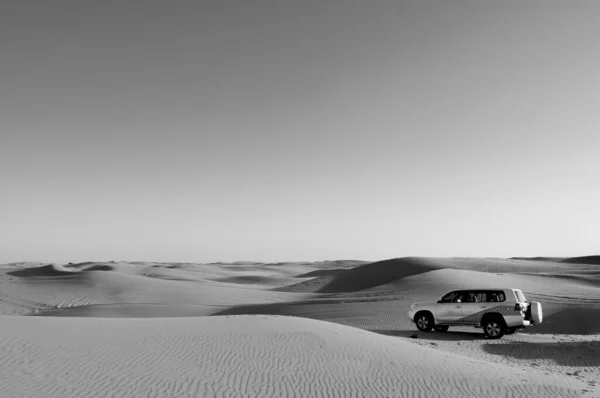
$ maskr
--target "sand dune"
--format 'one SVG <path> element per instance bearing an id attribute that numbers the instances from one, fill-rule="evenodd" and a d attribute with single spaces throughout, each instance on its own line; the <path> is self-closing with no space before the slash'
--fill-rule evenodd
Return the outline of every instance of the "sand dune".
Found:
<path id="1" fill-rule="evenodd" d="M 280 289 L 285 291 L 331 293 L 354 292 L 388 284 L 404 278 L 432 271 L 446 269 L 461 269 L 485 272 L 508 273 L 528 273 L 553 272 L 561 274 L 567 272 L 590 271 L 589 264 L 582 264 L 574 268 L 569 268 L 555 262 L 539 261 L 534 262 L 525 260 L 453 258 L 430 258 L 408 257 L 371 263 L 353 268 L 329 273 L 317 270 L 316 278 Z"/>
<path id="2" fill-rule="evenodd" d="M 370 333 L 345 326 L 299 318 L 239 316 L 233 317 L 172 319 L 167 323 L 160 320 L 108 320 L 74 319 L 67 322 L 54 318 L 5 317 L 0 345 L 3 354 L 0 360 L 0 372 L 4 377 L 0 390 L 2 396 L 24 397 L 107 396 L 228 396 L 261 397 L 267 396 L 362 397 L 405 397 L 426 395 L 441 397 L 476 396 L 579 397 L 589 386 L 576 379 L 545 374 L 541 371 L 520 366 L 499 365 L 466 356 L 418 345 L 406 340 Z"/>
<path id="3" fill-rule="evenodd" d="M 600 255 L 595 255 L 593 256 L 589 256 L 575 257 L 561 260 L 562 263 L 577 264 L 587 264 L 600 265 Z"/>
<path id="4" fill-rule="evenodd" d="M 67 268 L 67 267 L 55 264 L 43 265 L 45 266 L 33 267 L 21 268 L 17 270 L 6 272 L 10 275 L 22 277 L 52 277 L 65 275 L 72 274 L 75 272 L 79 272 L 79 270 Z"/>
<path id="5" fill-rule="evenodd" d="M 562 260 L 566 259 L 566 257 L 543 257 L 539 256 L 537 257 L 513 257 L 510 259 L 517 260 L 537 261 L 552 262 L 559 262 Z"/>
<path id="6" fill-rule="evenodd" d="M 242 276 L 225 277 L 221 278 L 213 279 L 213 281 L 226 283 L 248 285 L 275 286 L 286 286 L 296 281 L 292 278 L 286 277 L 281 277 L 258 275 L 246 275 Z"/>
<path id="7" fill-rule="evenodd" d="M 0 310 L 6 314 L 37 313 L 50 310 L 55 314 L 60 308 L 66 312 L 70 308 L 73 313 L 80 313 L 83 306 L 87 307 L 84 312 L 90 316 L 111 316 L 109 311 L 114 311 L 113 316 L 121 316 L 125 313 L 129 316 L 136 316 L 136 311 L 130 310 L 136 306 L 146 315 L 149 307 L 154 309 L 154 316 L 177 316 L 181 311 L 171 312 L 178 306 L 185 306 L 185 312 L 195 316 L 211 314 L 223 308 L 242 303 L 266 303 L 309 298 L 306 294 L 289 294 L 271 291 L 250 285 L 216 282 L 209 279 L 223 274 L 207 272 L 208 279 L 201 276 L 199 272 L 190 272 L 178 269 L 142 266 L 124 263 L 102 264 L 88 264 L 77 271 L 65 267 L 54 265 L 16 270 L 12 268 L 0 270 L 0 277 L 8 282 L 1 285 L 1 293 L 3 298 L 0 302 Z M 119 310 L 119 306 L 126 307 L 126 311 Z"/>
<path id="8" fill-rule="evenodd" d="M 600 269 L 588 260 L 567 259 L 429 258 L 410 257 L 369 263 L 348 260 L 312 263 L 256 263 L 248 262 L 203 264 L 139 262 L 89 262 L 73 264 L 12 263 L 0 267 L 0 346 L 0 397 L 57 396 L 65 397 L 106 396 L 181 396 L 365 396 L 380 397 L 429 396 L 600 397 L 597 375 L 600 370 Z M 448 333 L 418 333 L 406 314 L 412 302 L 432 300 L 449 290 L 477 286 L 522 288 L 529 298 L 543 302 L 545 323 L 499 340 L 488 341 L 478 329 L 454 328 Z"/>
<path id="9" fill-rule="evenodd" d="M 322 274 L 318 274 L 317 278 L 288 287 L 284 290 L 293 291 L 332 293 L 358 291 L 390 282 L 397 279 L 437 269 L 439 269 L 438 265 L 421 258 L 407 258 L 405 259 L 395 259 L 382 261 L 359 266 L 354 268 Z"/>

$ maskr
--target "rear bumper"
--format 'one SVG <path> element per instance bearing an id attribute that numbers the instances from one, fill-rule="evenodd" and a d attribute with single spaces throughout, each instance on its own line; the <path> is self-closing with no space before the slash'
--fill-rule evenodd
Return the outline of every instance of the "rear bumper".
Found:
<path id="1" fill-rule="evenodd" d="M 530 326 L 534 325 L 533 324 L 533 322 L 529 321 L 524 319 L 517 322 L 509 322 L 511 321 L 507 319 L 507 327 L 511 327 L 522 328 Z"/>

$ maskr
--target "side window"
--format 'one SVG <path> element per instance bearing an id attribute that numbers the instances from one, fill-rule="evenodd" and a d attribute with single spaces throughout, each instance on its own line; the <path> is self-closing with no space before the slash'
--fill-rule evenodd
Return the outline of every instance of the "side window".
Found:
<path id="1" fill-rule="evenodd" d="M 461 297 L 461 296 L 460 292 L 450 292 L 441 298 L 440 302 L 444 303 L 457 302 L 455 301 Z"/>
<path id="2" fill-rule="evenodd" d="M 479 291 L 469 291 L 471 292 L 466 292 L 463 298 L 463 302 L 469 302 L 473 303 L 484 302 L 487 300 L 487 292 Z"/>
<path id="3" fill-rule="evenodd" d="M 500 291 L 493 291 L 491 292 L 487 292 L 486 297 L 487 295 L 487 302 L 504 302 L 506 299 L 504 292 Z"/>
<path id="4" fill-rule="evenodd" d="M 479 302 L 481 294 L 479 292 L 471 291 L 467 291 L 469 292 L 465 292 L 462 299 L 462 302 L 470 303 Z"/>

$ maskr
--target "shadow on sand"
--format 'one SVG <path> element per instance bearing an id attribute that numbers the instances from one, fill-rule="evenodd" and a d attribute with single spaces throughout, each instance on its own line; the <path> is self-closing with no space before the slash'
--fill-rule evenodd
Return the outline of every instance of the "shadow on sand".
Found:
<path id="1" fill-rule="evenodd" d="M 306 304 L 315 304 L 309 301 L 307 302 L 286 302 L 278 303 L 260 304 L 242 305 L 230 307 L 217 312 L 213 314 L 214 316 L 233 315 L 274 315 L 295 316 L 299 316 Z"/>
<path id="2" fill-rule="evenodd" d="M 553 360 L 558 366 L 582 366 L 586 367 L 595 366 L 600 366 L 600 341 L 579 341 L 575 342 L 556 342 L 544 343 L 518 342 L 503 344 L 489 344 L 483 345 L 484 352 L 491 354 L 509 357 L 524 360 Z"/>
<path id="3" fill-rule="evenodd" d="M 447 332 L 421 332 L 415 329 L 409 330 L 369 330 L 375 333 L 390 336 L 408 338 L 415 338 L 420 340 L 433 341 L 465 341 L 488 340 L 482 332 L 449 331 Z"/>

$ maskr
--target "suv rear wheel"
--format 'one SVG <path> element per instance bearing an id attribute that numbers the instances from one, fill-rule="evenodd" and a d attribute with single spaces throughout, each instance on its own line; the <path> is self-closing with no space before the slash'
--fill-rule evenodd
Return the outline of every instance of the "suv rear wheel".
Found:
<path id="1" fill-rule="evenodd" d="M 498 339 L 504 336 L 507 330 L 506 324 L 505 324 L 504 320 L 499 317 L 491 317 L 484 320 L 482 324 L 484 333 L 487 337 L 494 339 Z"/>

